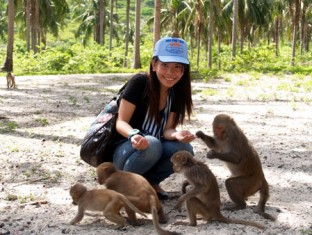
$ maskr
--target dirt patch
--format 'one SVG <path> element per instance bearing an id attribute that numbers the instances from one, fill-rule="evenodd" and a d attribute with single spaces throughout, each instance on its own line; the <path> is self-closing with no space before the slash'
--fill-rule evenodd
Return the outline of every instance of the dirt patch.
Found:
<path id="1" fill-rule="evenodd" d="M 101 187 L 96 183 L 94 168 L 81 161 L 79 156 L 80 144 L 85 132 L 96 115 L 104 105 L 129 77 L 128 74 L 101 75 L 37 76 L 16 77 L 18 90 L 7 90 L 5 78 L 0 80 L 0 158 L 1 162 L 0 177 L 0 234 L 149 234 L 154 233 L 150 214 L 147 219 L 143 219 L 144 225 L 138 227 L 126 226 L 123 230 L 114 231 L 114 225 L 104 219 L 101 213 L 90 213 L 76 226 L 67 225 L 77 212 L 77 207 L 71 204 L 69 193 L 69 186 L 78 181 L 83 183 L 89 188 Z M 265 211 L 278 217 L 276 222 L 267 221 L 252 211 L 258 200 L 258 194 L 248 199 L 248 209 L 235 212 L 222 211 L 226 217 L 258 221 L 267 227 L 264 231 L 251 227 L 213 222 L 208 224 L 201 220 L 197 227 L 172 225 L 177 220 L 186 220 L 186 212 L 184 207 L 181 213 L 173 210 L 183 178 L 179 175 L 174 174 L 162 183 L 163 188 L 169 191 L 173 199 L 163 202 L 164 209 L 170 220 L 163 227 L 186 234 L 312 234 L 311 198 L 312 192 L 312 165 L 311 161 L 312 109 L 307 101 L 312 99 L 312 93 L 284 91 L 277 86 L 288 82 L 279 78 L 266 76 L 252 80 L 244 75 L 228 75 L 230 82 L 219 80 L 211 83 L 193 82 L 194 114 L 191 121 L 183 126 L 195 132 L 200 129 L 211 135 L 211 122 L 217 113 L 226 113 L 234 117 L 254 145 L 260 155 L 266 177 L 270 185 L 270 198 Z M 220 161 L 205 159 L 207 149 L 202 142 L 196 139 L 193 143 L 197 158 L 204 159 L 219 181 L 222 205 L 230 202 L 223 181 L 229 176 L 229 172 Z"/>

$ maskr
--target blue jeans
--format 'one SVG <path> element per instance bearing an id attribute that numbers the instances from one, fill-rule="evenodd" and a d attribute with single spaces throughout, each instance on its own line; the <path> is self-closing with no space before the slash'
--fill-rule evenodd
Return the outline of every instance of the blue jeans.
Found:
<path id="1" fill-rule="evenodd" d="M 173 172 L 172 164 L 170 160 L 173 154 L 178 151 L 183 150 L 189 151 L 194 156 L 193 148 L 191 144 L 187 143 L 183 143 L 175 141 L 160 140 L 152 136 L 147 135 L 146 137 L 149 143 L 149 147 L 144 150 L 137 150 L 133 148 L 130 139 L 124 142 L 117 146 L 113 155 L 113 162 L 117 169 L 130 172 L 136 173 L 141 175 L 147 179 L 151 185 L 158 185 L 162 181 L 171 175 Z"/>

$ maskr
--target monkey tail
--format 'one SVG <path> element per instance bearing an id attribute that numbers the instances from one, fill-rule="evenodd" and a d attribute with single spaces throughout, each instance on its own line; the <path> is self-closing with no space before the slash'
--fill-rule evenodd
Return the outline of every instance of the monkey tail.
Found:
<path id="1" fill-rule="evenodd" d="M 157 206 L 157 204 L 155 196 L 151 195 L 150 197 L 151 213 L 152 211 L 153 223 L 154 227 L 157 233 L 157 234 L 162 235 L 179 235 L 180 233 L 168 231 L 163 229 L 159 224 L 159 220 L 157 210 L 156 204 Z"/>
<path id="2" fill-rule="evenodd" d="M 241 224 L 243 225 L 252 226 L 256 227 L 260 229 L 264 229 L 265 227 L 265 226 L 259 223 L 251 221 L 248 221 L 236 219 L 225 218 L 227 217 L 222 216 L 222 218 L 217 219 L 222 222 L 229 223 Z"/>
<path id="3" fill-rule="evenodd" d="M 120 194 L 120 197 L 123 203 L 129 207 L 131 209 L 137 213 L 138 213 L 143 216 L 146 217 L 147 217 L 146 214 L 145 214 L 141 211 L 129 201 L 127 197 L 122 194 Z"/>
<path id="4" fill-rule="evenodd" d="M 276 218 L 269 214 L 265 212 L 265 205 L 269 197 L 269 186 L 265 178 L 263 184 L 259 190 L 260 196 L 260 198 L 258 204 L 257 213 L 264 217 L 266 219 L 268 219 L 274 221 L 276 220 Z"/>

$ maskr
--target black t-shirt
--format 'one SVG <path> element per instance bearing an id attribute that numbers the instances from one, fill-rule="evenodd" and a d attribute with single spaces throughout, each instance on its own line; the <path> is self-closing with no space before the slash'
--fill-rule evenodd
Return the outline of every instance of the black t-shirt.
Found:
<path id="1" fill-rule="evenodd" d="M 147 84 L 147 82 L 148 78 L 146 74 L 140 73 L 135 75 L 129 80 L 127 85 L 124 91 L 122 98 L 135 105 L 136 107 L 132 116 L 129 123 L 134 129 L 142 129 L 142 125 L 144 121 L 148 107 L 148 98 L 146 94 Z"/>
<path id="2" fill-rule="evenodd" d="M 143 73 L 140 73 L 136 74 L 129 80 L 123 93 L 122 98 L 135 105 L 136 107 L 132 116 L 129 123 L 134 129 L 138 129 L 142 131 L 142 126 L 146 117 L 146 113 L 147 115 L 149 101 L 147 92 L 148 80 L 149 79 L 147 74 Z M 118 144 L 120 143 L 120 140 L 124 140 L 126 138 L 117 133 L 117 135 L 115 139 L 115 143 Z M 174 110 L 176 110 L 175 106 L 173 101 L 170 109 L 170 112 L 174 112 Z M 174 93 L 173 95 L 173 99 L 174 101 Z M 161 112 L 164 110 L 160 111 Z"/>

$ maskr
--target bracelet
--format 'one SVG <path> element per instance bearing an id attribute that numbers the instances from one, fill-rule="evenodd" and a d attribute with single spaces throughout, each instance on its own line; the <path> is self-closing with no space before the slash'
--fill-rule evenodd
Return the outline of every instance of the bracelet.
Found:
<path id="1" fill-rule="evenodd" d="M 128 140 L 132 139 L 130 138 L 137 134 L 141 134 L 140 130 L 138 129 L 133 129 L 129 132 L 128 136 Z"/>

